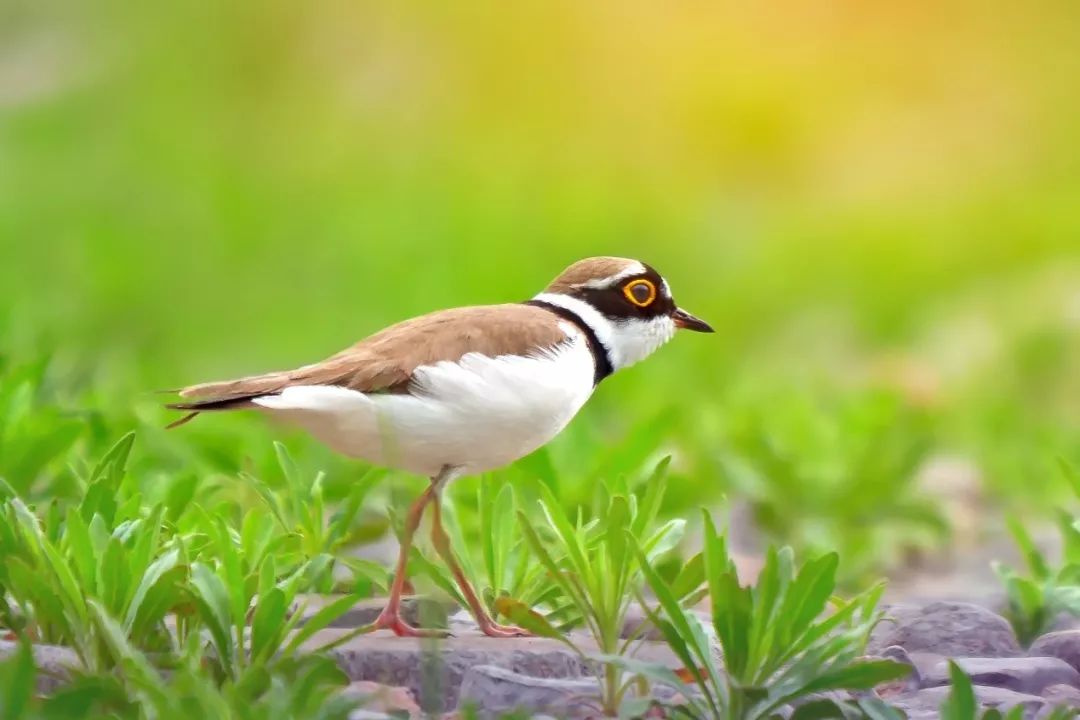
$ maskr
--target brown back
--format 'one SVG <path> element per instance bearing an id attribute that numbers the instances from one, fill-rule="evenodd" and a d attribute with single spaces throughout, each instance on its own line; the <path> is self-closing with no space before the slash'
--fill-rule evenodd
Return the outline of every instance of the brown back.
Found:
<path id="1" fill-rule="evenodd" d="M 443 361 L 456 361 L 466 354 L 474 352 L 493 357 L 508 354 L 525 354 L 551 348 L 567 339 L 559 325 L 560 319 L 547 310 L 522 303 L 458 308 L 435 312 L 396 324 L 319 363 L 292 370 L 186 387 L 180 393 L 181 397 L 206 399 L 196 403 L 177 405 L 191 409 L 205 405 L 206 401 L 227 402 L 277 393 L 290 385 L 334 385 L 365 392 L 405 392 L 415 368 Z"/>

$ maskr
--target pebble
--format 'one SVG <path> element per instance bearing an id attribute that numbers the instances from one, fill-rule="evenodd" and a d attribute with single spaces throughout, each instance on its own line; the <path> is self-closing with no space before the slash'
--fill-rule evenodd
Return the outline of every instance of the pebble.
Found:
<path id="1" fill-rule="evenodd" d="M 1003 688 L 1024 694 L 1039 695 L 1048 687 L 1056 685 L 1066 685 L 1080 688 L 1080 673 L 1058 658 L 1048 657 L 1028 657 L 1024 658 L 959 658 L 954 661 L 971 679 L 975 685 Z M 924 687 L 935 687 L 950 684 L 949 662 L 941 661 L 923 676 Z"/>
<path id="2" fill-rule="evenodd" d="M 1029 654 L 1035 656 L 1045 656 L 1057 658 L 1069 664 L 1074 669 L 1080 672 L 1080 630 L 1065 630 L 1047 634 L 1036 639 L 1029 650 Z"/>
<path id="3" fill-rule="evenodd" d="M 874 630 L 867 648 L 868 654 L 879 655 L 888 646 L 899 646 L 910 652 L 932 653 L 949 657 L 1016 657 L 1023 654 L 1010 625 L 1004 618 L 979 605 L 955 602 L 933 602 L 922 606 L 896 605 L 885 608 L 886 618 Z"/>

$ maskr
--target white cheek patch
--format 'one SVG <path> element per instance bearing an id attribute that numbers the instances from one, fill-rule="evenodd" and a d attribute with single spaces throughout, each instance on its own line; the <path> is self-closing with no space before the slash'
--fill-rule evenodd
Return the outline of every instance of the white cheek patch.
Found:
<path id="1" fill-rule="evenodd" d="M 614 324 L 612 362 L 616 368 L 627 367 L 646 358 L 675 336 L 676 328 L 673 320 L 667 314 L 647 320 L 632 319 Z"/>
<path id="2" fill-rule="evenodd" d="M 630 319 L 613 322 L 584 300 L 559 293 L 541 293 L 533 299 L 571 311 L 593 331 L 607 352 L 613 368 L 617 370 L 635 363 L 647 357 L 674 336 L 676 328 L 670 316 L 663 315 L 648 320 Z"/>

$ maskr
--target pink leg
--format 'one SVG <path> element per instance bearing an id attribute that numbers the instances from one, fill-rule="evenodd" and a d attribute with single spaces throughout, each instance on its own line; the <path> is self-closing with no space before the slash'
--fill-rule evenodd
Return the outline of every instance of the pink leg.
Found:
<path id="1" fill-rule="evenodd" d="M 491 637 L 515 637 L 532 636 L 530 632 L 515 626 L 506 626 L 496 623 L 486 609 L 469 582 L 451 549 L 449 537 L 443 528 L 441 516 L 441 499 L 436 492 L 433 502 L 432 540 L 435 548 L 451 571 L 482 632 Z"/>
<path id="2" fill-rule="evenodd" d="M 434 482 L 412 505 L 407 516 L 400 551 L 395 570 L 387 605 L 370 627 L 371 630 L 389 629 L 398 636 L 415 637 L 441 637 L 446 635 L 446 631 L 431 629 L 420 629 L 407 624 L 400 616 L 400 606 L 405 584 L 407 561 L 415 533 L 421 521 L 425 508 L 435 497 L 435 487 Z"/>

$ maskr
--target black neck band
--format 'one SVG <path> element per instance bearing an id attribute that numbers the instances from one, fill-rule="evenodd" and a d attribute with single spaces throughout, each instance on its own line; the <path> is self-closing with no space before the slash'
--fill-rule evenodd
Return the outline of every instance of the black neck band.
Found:
<path id="1" fill-rule="evenodd" d="M 542 308 L 574 324 L 584 335 L 594 359 L 594 386 L 599 384 L 603 379 L 612 374 L 614 369 L 607 349 L 600 340 L 593 328 L 577 314 L 566 308 L 541 300 L 533 299 L 524 304 Z"/>

